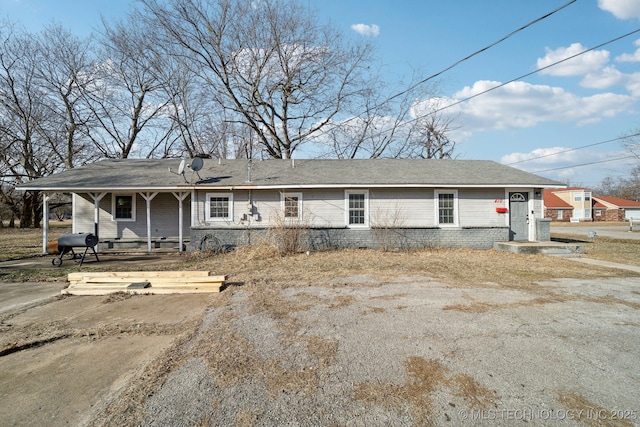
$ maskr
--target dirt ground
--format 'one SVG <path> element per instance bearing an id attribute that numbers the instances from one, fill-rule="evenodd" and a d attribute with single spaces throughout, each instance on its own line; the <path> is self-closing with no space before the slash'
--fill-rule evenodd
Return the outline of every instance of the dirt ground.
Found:
<path id="1" fill-rule="evenodd" d="M 327 273 L 313 281 L 274 281 L 254 271 L 255 280 L 233 280 L 221 294 L 193 295 L 78 297 L 55 296 L 65 284 L 56 280 L 46 283 L 0 283 L 0 415 L 1 425 L 171 426 L 234 425 L 242 426 L 307 425 L 345 426 L 472 425 L 640 425 L 640 277 L 628 272 L 619 275 L 603 273 L 601 278 L 568 278 L 511 284 L 496 277 L 470 283 L 442 279 L 426 264 L 421 274 L 402 272 L 400 264 L 396 276 L 375 274 L 338 275 Z M 28 292 L 33 287 L 33 299 L 17 299 L 16 285 Z"/>

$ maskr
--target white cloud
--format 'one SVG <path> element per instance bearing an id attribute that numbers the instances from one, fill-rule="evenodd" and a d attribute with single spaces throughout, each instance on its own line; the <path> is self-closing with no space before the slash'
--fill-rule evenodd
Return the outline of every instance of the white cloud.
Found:
<path id="1" fill-rule="evenodd" d="M 613 66 L 609 66 L 587 74 L 583 79 L 580 84 L 584 87 L 595 89 L 603 89 L 620 84 L 625 84 L 629 76 L 619 71 Z"/>
<path id="2" fill-rule="evenodd" d="M 627 53 L 620 55 L 614 59 L 619 62 L 640 62 L 640 39 L 639 39 L 634 42 L 635 45 L 639 47 L 633 54 L 629 54 Z"/>
<path id="3" fill-rule="evenodd" d="M 365 24 L 359 23 L 361 24 L 355 24 L 351 25 L 351 29 L 362 35 L 367 36 L 371 36 L 375 37 L 379 35 L 380 31 L 380 27 L 374 24 L 368 25 L 370 24 Z"/>
<path id="4" fill-rule="evenodd" d="M 633 95 L 640 98 L 640 71 L 629 75 L 626 75 L 626 79 L 625 86 L 631 93 Z"/>
<path id="5" fill-rule="evenodd" d="M 595 183 L 593 175 L 594 171 L 592 168 L 585 176 L 585 167 L 587 171 L 591 164 L 598 164 L 605 161 L 605 165 L 613 159 L 618 159 L 623 153 L 616 151 L 606 151 L 600 152 L 596 151 L 562 147 L 550 147 L 548 148 L 537 148 L 525 153 L 519 152 L 512 153 L 505 155 L 500 158 L 501 163 L 534 173 L 545 173 L 545 175 L 551 175 L 556 179 L 566 182 L 575 182 L 575 177 L 579 175 L 590 182 Z M 605 166 L 596 166 L 600 173 Z"/>
<path id="6" fill-rule="evenodd" d="M 615 16 L 620 19 L 631 19 L 633 18 L 640 19 L 640 2 L 637 0 L 598 0 L 598 6 L 603 10 L 607 11 L 611 13 Z"/>
<path id="7" fill-rule="evenodd" d="M 513 153 L 502 156 L 500 160 L 501 163 L 508 164 L 525 163 L 529 166 L 532 164 L 536 164 L 537 166 L 546 165 L 551 165 L 564 162 L 575 162 L 580 154 L 576 151 L 568 151 L 571 149 L 564 147 L 549 147 L 547 148 L 538 148 L 526 153 Z"/>
<path id="8" fill-rule="evenodd" d="M 523 82 L 514 82 L 442 111 L 447 113 L 460 114 L 456 120 L 466 132 L 527 128 L 546 122 L 574 122 L 580 125 L 597 122 L 604 117 L 611 117 L 630 110 L 636 100 L 632 96 L 609 93 L 604 93 L 583 97 L 568 92 L 561 88 L 544 85 L 534 85 Z M 451 104 L 489 90 L 502 83 L 494 81 L 478 81 L 472 86 L 463 88 L 451 98 L 439 101 L 444 105 Z"/>
<path id="9" fill-rule="evenodd" d="M 609 59 L 609 52 L 604 49 L 599 51 L 591 51 L 541 71 L 541 74 L 557 76 L 580 76 L 598 70 L 608 63 Z M 587 49 L 579 43 L 574 43 L 567 47 L 563 47 L 553 50 L 546 48 L 546 56 L 537 59 L 537 67 L 540 69 L 577 54 Z"/>

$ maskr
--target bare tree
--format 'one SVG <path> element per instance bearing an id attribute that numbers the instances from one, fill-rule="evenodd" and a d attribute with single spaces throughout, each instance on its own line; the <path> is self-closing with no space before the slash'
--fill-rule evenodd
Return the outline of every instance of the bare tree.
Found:
<path id="1" fill-rule="evenodd" d="M 43 100 L 46 96 L 38 76 L 38 66 L 41 60 L 34 38 L 24 32 L 16 31 L 13 25 L 6 23 L 0 27 L 0 158 L 3 174 L 1 187 L 3 200 L 20 219 L 20 227 L 38 226 L 40 216 L 39 193 L 14 193 L 14 186 L 20 183 L 50 174 L 58 168 L 51 150 L 51 146 L 42 140 L 42 127 L 51 119 L 49 110 L 45 106 Z"/>
<path id="2" fill-rule="evenodd" d="M 361 95 L 362 79 L 371 58 L 371 47 L 367 44 L 348 45 L 342 35 L 329 26 L 320 26 L 315 16 L 295 0 L 265 0 L 258 2 L 243 2 L 232 0 L 140 0 L 145 7 L 137 21 L 145 21 L 148 26 L 157 25 L 157 42 L 170 49 L 169 53 L 184 62 L 206 87 L 210 97 L 227 110 L 225 116 L 229 121 L 247 126 L 256 135 L 258 142 L 271 158 L 289 158 L 308 138 L 322 130 L 333 117 Z"/>
<path id="3" fill-rule="evenodd" d="M 89 136 L 92 114 L 83 101 L 82 94 L 92 82 L 93 55 L 91 51 L 92 45 L 91 39 L 83 39 L 75 36 L 59 25 L 52 25 L 45 28 L 35 40 L 40 57 L 37 73 L 46 97 L 44 108 L 49 109 L 48 120 L 40 124 L 41 136 L 50 145 L 52 153 L 64 167 L 69 169 L 92 160 L 95 156 Z"/>
<path id="4" fill-rule="evenodd" d="M 437 97 L 434 96 L 437 84 L 416 84 L 415 80 L 421 77 L 416 73 L 411 83 L 401 83 L 393 89 L 387 89 L 382 78 L 372 79 L 368 91 L 363 92 L 361 111 L 354 110 L 348 118 L 331 123 L 315 141 L 324 157 L 358 158 L 450 158 L 454 156 L 455 142 L 449 138 L 454 118 L 438 113 Z"/>
<path id="5" fill-rule="evenodd" d="M 140 157 L 152 157 L 158 148 L 163 153 L 170 151 L 169 147 L 174 140 L 172 123 L 168 118 L 167 106 L 170 100 L 165 91 L 166 82 L 158 71 L 161 62 L 151 44 L 156 42 L 145 32 L 145 28 L 130 19 L 128 22 L 104 23 L 104 31 L 99 41 L 102 47 L 100 55 L 101 62 L 92 70 L 96 77 L 93 83 L 85 92 L 84 96 L 93 113 L 97 126 L 90 135 L 96 147 L 105 158 L 127 158 L 133 155 Z"/>

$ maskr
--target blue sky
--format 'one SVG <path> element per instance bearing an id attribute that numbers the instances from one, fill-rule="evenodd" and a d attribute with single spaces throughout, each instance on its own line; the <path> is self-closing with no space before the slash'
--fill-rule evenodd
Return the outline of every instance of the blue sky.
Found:
<path id="1" fill-rule="evenodd" d="M 640 161 L 626 155 L 621 142 L 604 142 L 640 131 L 640 32 L 558 65 L 444 110 L 444 114 L 454 114 L 456 130 L 451 136 L 457 143 L 458 158 L 494 160 L 574 185 L 597 186 L 604 176 L 622 177 Z M 569 0 L 303 0 L 318 11 L 320 16 L 354 37 L 369 37 L 374 44 L 390 80 L 411 75 L 413 69 L 421 70 L 425 78 L 448 67 L 470 54 L 489 45 L 526 24 L 566 4 Z M 597 46 L 640 28 L 640 0 L 577 0 L 562 10 L 448 71 L 438 78 L 438 94 L 440 105 L 451 104 L 529 73 L 569 55 Z M 134 2 L 121 0 L 0 0 L 0 14 L 35 31 L 55 20 L 77 34 L 85 34 L 100 25 L 100 15 L 110 18 L 122 17 Z"/>

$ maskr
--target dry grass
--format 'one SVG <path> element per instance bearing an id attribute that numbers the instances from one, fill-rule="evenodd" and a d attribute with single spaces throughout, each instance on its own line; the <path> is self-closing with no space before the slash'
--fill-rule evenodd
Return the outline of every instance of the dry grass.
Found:
<path id="1" fill-rule="evenodd" d="M 239 248 L 233 252 L 219 255 L 207 253 L 197 253 L 182 257 L 182 269 L 208 269 L 220 274 L 227 274 L 231 281 L 245 282 L 263 279 L 291 286 L 302 282 L 317 284 L 335 277 L 372 276 L 380 280 L 393 280 L 398 276 L 422 275 L 454 284 L 461 284 L 493 282 L 508 287 L 528 287 L 537 281 L 562 277 L 597 277 L 622 275 L 626 274 L 593 267 L 585 268 L 581 265 L 567 260 L 539 255 L 520 255 L 494 251 L 429 249 L 424 250 L 391 252 L 371 250 L 344 250 L 284 255 L 276 247 L 265 240 L 251 246 Z M 1 228 L 0 233 L 0 261 L 30 257 L 41 253 L 42 229 L 17 229 Z M 585 242 L 587 255 L 593 258 L 636 265 L 640 265 L 640 240 L 617 240 L 600 237 L 594 242 Z M 60 235 L 70 232 L 70 222 L 51 221 L 50 240 L 54 240 Z"/>
<path id="2" fill-rule="evenodd" d="M 355 386 L 355 399 L 379 405 L 396 412 L 401 413 L 407 408 L 416 425 L 434 426 L 433 420 L 434 412 L 430 396 L 435 392 L 444 388 L 449 389 L 456 395 L 462 398 L 469 407 L 475 409 L 481 409 L 495 407 L 497 399 L 495 391 L 484 387 L 468 375 L 454 373 L 444 366 L 438 360 L 428 360 L 414 356 L 407 359 L 404 364 L 407 375 L 405 384 L 395 384 L 375 382 L 360 383 Z M 449 420 L 449 415 L 445 414 Z"/>
<path id="3" fill-rule="evenodd" d="M 613 239 L 605 237 L 599 237 L 593 242 L 585 243 L 585 249 L 586 255 L 592 258 L 607 261 L 632 265 L 640 266 L 640 240 L 627 240 Z"/>
<path id="4" fill-rule="evenodd" d="M 42 241 L 43 233 L 42 229 L 30 229 L 10 228 L 0 228 L 0 261 L 5 261 L 30 257 L 42 254 Z M 60 235 L 70 233 L 71 231 L 71 225 L 70 221 L 51 221 L 49 231 L 49 241 L 56 240 Z"/>
<path id="5" fill-rule="evenodd" d="M 469 313 L 483 313 L 492 310 L 539 306 L 554 303 L 561 303 L 569 301 L 576 301 L 599 304 L 612 305 L 617 304 L 636 309 L 640 309 L 640 303 L 623 300 L 612 296 L 596 297 L 581 295 L 556 294 L 541 287 L 537 292 L 547 293 L 548 295 L 521 301 L 509 303 L 496 303 L 474 302 L 467 304 L 451 304 L 442 308 L 445 310 L 454 310 Z"/>
<path id="6" fill-rule="evenodd" d="M 606 426 L 615 427 L 634 426 L 634 422 L 629 419 L 625 419 L 625 411 L 609 410 L 593 403 L 584 397 L 573 391 L 568 393 L 558 393 L 558 399 L 563 406 L 575 414 L 579 414 L 578 420 L 589 426 Z"/>
<path id="7" fill-rule="evenodd" d="M 491 283 L 513 289 L 528 290 L 538 282 L 558 278 L 620 277 L 629 276 L 629 272 L 598 267 L 585 268 L 582 264 L 573 261 L 542 255 L 525 255 L 489 250 L 455 250 L 431 249 L 416 251 L 388 252 L 372 250 L 342 250 L 280 256 L 270 251 L 264 254 L 258 254 L 254 248 L 241 248 L 234 252 L 210 257 L 197 256 L 188 258 L 192 269 L 207 269 L 220 274 L 227 274 L 231 282 L 248 283 L 264 282 L 261 287 L 265 289 L 307 285 L 331 286 L 336 283 L 336 278 L 360 276 L 375 277 L 375 281 L 367 286 L 378 286 L 385 282 L 393 282 L 404 276 L 415 276 L 428 277 L 445 282 L 453 286 L 470 284 L 487 286 Z"/>

